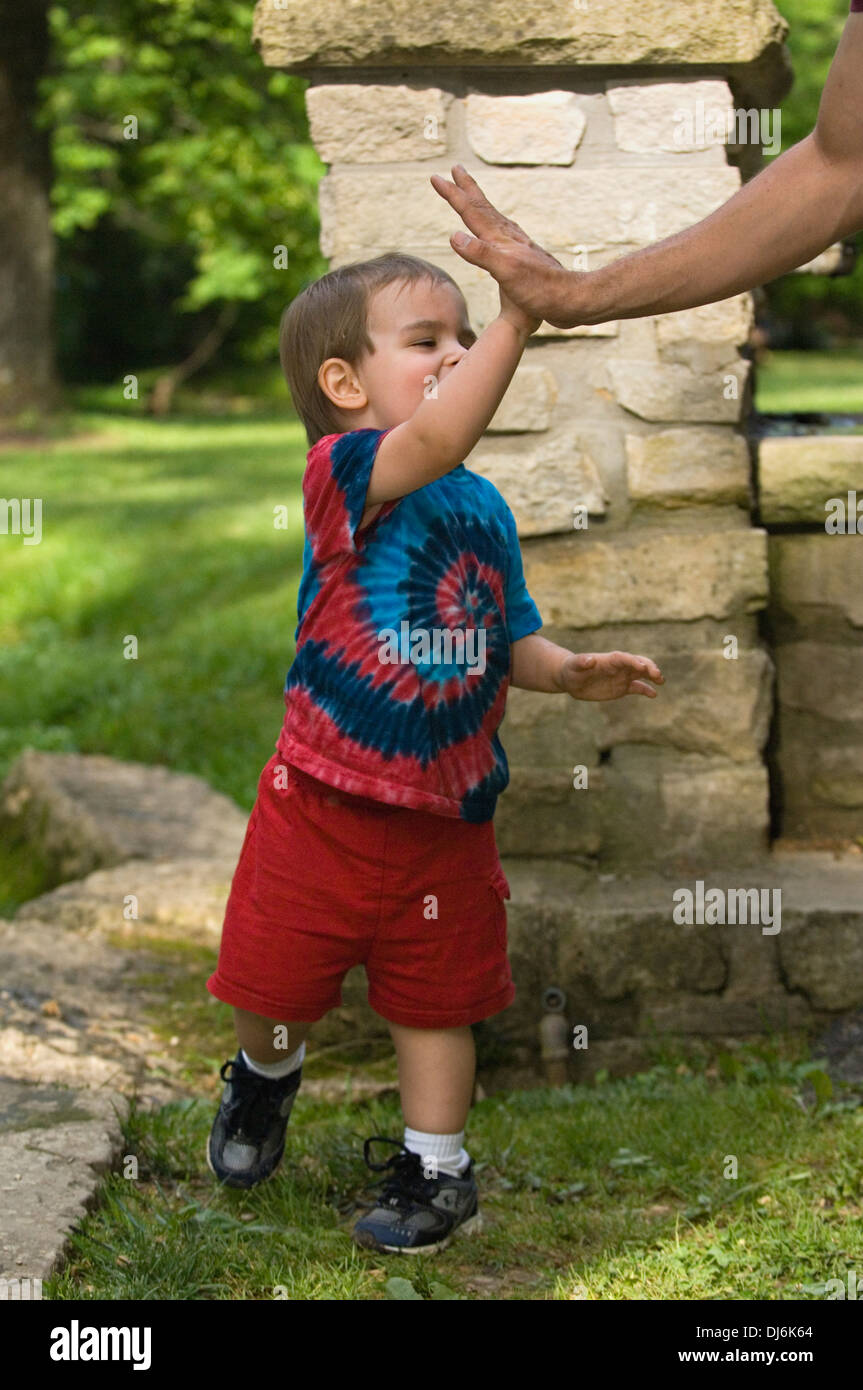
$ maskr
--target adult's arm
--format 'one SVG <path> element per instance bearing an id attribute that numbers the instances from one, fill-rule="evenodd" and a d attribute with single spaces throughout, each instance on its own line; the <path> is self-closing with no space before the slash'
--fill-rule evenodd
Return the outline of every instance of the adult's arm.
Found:
<path id="1" fill-rule="evenodd" d="M 850 14 L 826 82 L 814 131 L 770 164 L 721 207 L 694 226 L 592 272 L 568 271 L 493 207 L 461 165 L 453 169 L 454 184 L 433 175 L 433 186 L 454 208 L 474 235 L 462 247 L 455 232 L 450 243 L 465 260 L 489 270 L 520 309 L 561 328 L 674 311 L 720 300 L 765 283 L 807 262 L 834 242 L 863 227 L 863 12 Z"/>

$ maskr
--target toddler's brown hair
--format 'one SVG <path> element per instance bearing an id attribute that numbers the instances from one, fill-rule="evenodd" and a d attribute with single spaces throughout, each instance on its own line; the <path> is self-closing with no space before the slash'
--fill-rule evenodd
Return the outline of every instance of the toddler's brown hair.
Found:
<path id="1" fill-rule="evenodd" d="M 392 282 L 428 280 L 451 285 L 461 294 L 460 288 L 447 272 L 427 261 L 404 253 L 388 252 L 373 259 L 350 263 L 329 272 L 307 287 L 291 301 L 282 314 L 279 341 L 280 360 L 295 408 L 305 427 L 310 447 L 327 434 L 343 432 L 332 405 L 316 381 L 319 368 L 328 357 L 340 357 L 354 365 L 364 353 L 374 351 L 367 329 L 368 306 L 373 293 Z"/>

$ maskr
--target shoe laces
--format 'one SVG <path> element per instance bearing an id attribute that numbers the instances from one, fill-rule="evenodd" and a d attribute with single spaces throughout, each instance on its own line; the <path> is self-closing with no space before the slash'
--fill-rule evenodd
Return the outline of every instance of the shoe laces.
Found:
<path id="1" fill-rule="evenodd" d="M 237 1133 L 253 1139 L 260 1139 L 265 1136 L 275 1114 L 279 1108 L 283 1097 L 265 1077 L 256 1074 L 239 1064 L 236 1059 L 230 1059 L 220 1069 L 220 1075 L 223 1081 L 229 1081 L 232 1088 L 230 1107 L 231 1122 Z"/>
<path id="2" fill-rule="evenodd" d="M 426 1178 L 423 1173 L 423 1161 L 420 1155 L 407 1149 L 402 1140 L 376 1135 L 364 1140 L 364 1159 L 368 1167 L 374 1171 L 388 1172 L 388 1176 L 381 1179 L 378 1200 L 380 1204 L 408 1208 L 416 1201 L 427 1203 L 430 1197 L 436 1194 L 438 1185 L 436 1180 Z M 381 1142 L 396 1145 L 399 1151 L 382 1163 L 374 1163 L 369 1155 L 370 1144 Z"/>

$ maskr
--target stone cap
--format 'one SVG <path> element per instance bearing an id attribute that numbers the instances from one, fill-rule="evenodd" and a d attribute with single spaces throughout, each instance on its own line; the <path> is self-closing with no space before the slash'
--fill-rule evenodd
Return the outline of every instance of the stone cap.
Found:
<path id="1" fill-rule="evenodd" d="M 616 67 L 696 67 L 739 79 L 768 101 L 778 100 L 790 87 L 791 73 L 784 42 L 789 26 L 771 0 L 686 0 L 673 5 L 667 0 L 463 0 L 458 6 L 439 3 L 417 4 L 415 0 L 363 0 L 363 4 L 336 0 L 257 0 L 252 38 L 267 66 L 319 72 L 397 67 L 557 67 L 590 69 Z"/>

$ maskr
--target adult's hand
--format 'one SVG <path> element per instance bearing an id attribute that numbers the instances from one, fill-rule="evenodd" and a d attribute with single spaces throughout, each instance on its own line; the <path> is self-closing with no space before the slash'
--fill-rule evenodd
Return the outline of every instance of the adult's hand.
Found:
<path id="1" fill-rule="evenodd" d="M 462 245 L 456 232 L 449 242 L 462 259 L 488 270 L 523 311 L 562 328 L 678 311 L 721 300 L 754 288 L 804 264 L 826 248 L 863 227 L 863 11 L 850 14 L 827 78 L 814 131 L 777 158 L 703 221 L 590 272 L 568 271 L 490 204 L 473 178 L 459 164 L 453 167 L 454 184 L 437 175 L 430 179 L 437 193 L 448 201 L 474 235 Z"/>
<path id="2" fill-rule="evenodd" d="M 432 185 L 441 196 L 446 199 L 474 235 L 470 236 L 460 229 L 451 234 L 450 244 L 463 259 L 488 271 L 498 282 L 505 295 L 529 317 L 544 320 L 556 327 L 567 328 L 582 322 L 568 311 L 566 299 L 576 272 L 568 272 L 556 258 L 532 241 L 519 225 L 503 215 L 490 203 L 477 183 L 460 163 L 452 167 L 453 183 L 437 173 L 431 176 Z"/>

